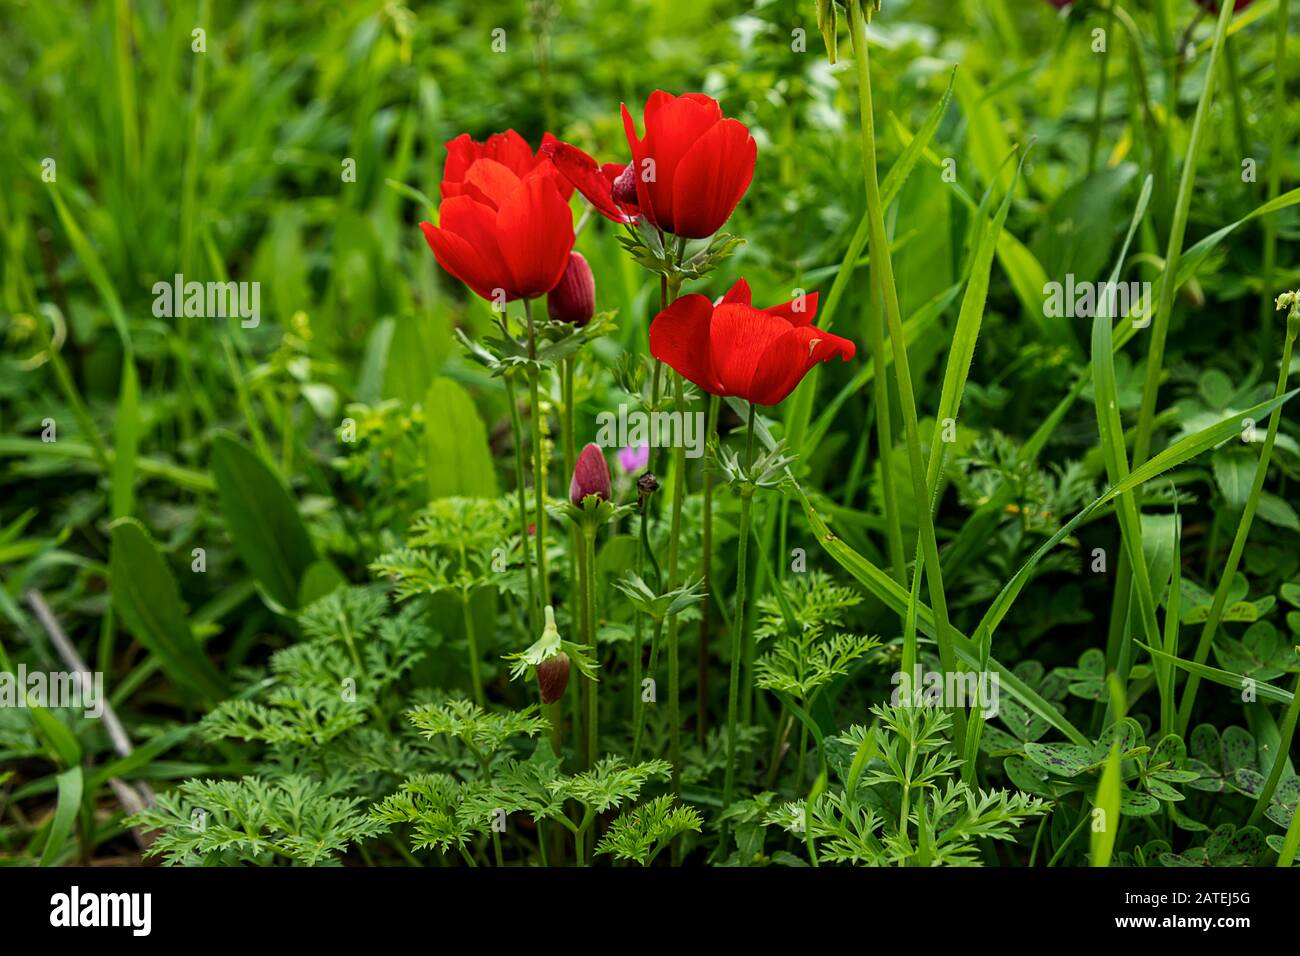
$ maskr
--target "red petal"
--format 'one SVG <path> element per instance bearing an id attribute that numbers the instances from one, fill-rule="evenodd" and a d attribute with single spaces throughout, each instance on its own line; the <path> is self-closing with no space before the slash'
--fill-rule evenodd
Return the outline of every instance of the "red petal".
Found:
<path id="1" fill-rule="evenodd" d="M 676 204 L 677 196 L 674 185 L 682 175 L 678 167 L 686 155 L 719 123 L 721 114 L 717 104 L 706 98 L 704 103 L 697 97 L 672 97 L 656 92 L 646 106 L 646 135 L 641 144 L 643 155 L 654 160 L 652 180 L 645 184 L 660 225 L 671 233 L 698 238 L 712 233 L 687 233 L 681 229 L 679 215 L 690 215 L 690 207 L 684 207 L 679 214 Z M 649 170 L 639 161 L 638 170 L 642 181 Z M 694 202 L 697 198 L 693 192 L 686 194 L 687 202 Z M 693 226 L 699 221 L 697 216 L 689 220 Z"/>
<path id="2" fill-rule="evenodd" d="M 725 393 L 752 399 L 751 384 L 759 370 L 760 361 L 772 343 L 791 331 L 788 323 L 751 307 L 738 304 L 720 305 L 714 312 L 710 330 L 710 353 L 714 372 Z"/>
<path id="3" fill-rule="evenodd" d="M 689 294 L 678 299 L 657 315 L 652 322 L 649 331 L 649 343 L 651 354 L 667 364 L 693 383 L 706 391 L 716 394 L 721 392 L 713 371 L 710 355 L 710 328 L 714 307 L 705 295 Z"/>
<path id="4" fill-rule="evenodd" d="M 482 148 L 482 157 L 491 159 L 503 165 L 521 179 L 537 165 L 536 156 L 525 140 L 512 128 L 502 133 L 494 134 L 487 139 Z"/>
<path id="5" fill-rule="evenodd" d="M 673 233 L 690 238 L 703 238 L 713 235 L 726 222 L 752 181 L 757 155 L 756 143 L 746 127 L 735 119 L 726 119 L 715 124 L 700 136 L 695 136 L 672 172 Z"/>
<path id="6" fill-rule="evenodd" d="M 769 346 L 759 360 L 757 372 L 751 384 L 751 401 L 763 406 L 776 406 L 789 395 L 816 363 L 827 361 L 839 354 L 846 362 L 854 356 L 857 347 L 850 341 L 810 326 L 791 328 L 787 326 L 787 332 Z"/>
<path id="7" fill-rule="evenodd" d="M 499 269 L 483 257 L 471 242 L 445 229 L 440 229 L 427 222 L 421 222 L 420 227 L 440 266 L 451 275 L 463 282 L 482 298 L 492 300 L 494 291 L 500 283 Z M 454 197 L 443 204 L 444 216 L 447 204 L 458 201 L 473 202 L 463 197 Z"/>
<path id="8" fill-rule="evenodd" d="M 719 304 L 740 304 L 748 306 L 752 304 L 752 293 L 749 284 L 742 276 L 724 295 Z"/>
<path id="9" fill-rule="evenodd" d="M 504 200 L 518 189 L 521 178 L 505 165 L 492 159 L 484 158 L 475 161 L 467 170 L 463 183 L 464 193 L 479 202 L 487 204 L 494 209 L 498 209 Z"/>
<path id="10" fill-rule="evenodd" d="M 565 178 L 558 169 L 553 169 L 547 149 L 562 142 L 548 131 L 544 133 L 535 162 L 540 167 L 544 166 L 552 173 L 557 187 L 563 197 L 567 200 L 571 198 L 574 191 L 574 184 Z"/>
<path id="11" fill-rule="evenodd" d="M 504 260 L 514 278 L 519 297 L 533 298 L 543 295 L 556 285 L 562 276 L 575 238 L 571 211 L 550 177 L 529 177 L 500 205 L 496 220 L 497 241 Z"/>
<path id="12" fill-rule="evenodd" d="M 635 178 L 639 210 L 650 224 L 658 225 L 660 221 L 653 205 L 651 194 L 642 174 L 644 168 L 643 161 L 646 155 L 642 140 L 637 137 L 635 126 L 627 107 L 624 103 L 621 108 L 625 132 L 632 158 L 632 163 L 636 172 Z"/>
<path id="13" fill-rule="evenodd" d="M 566 143 L 558 142 L 543 146 L 543 151 L 563 178 L 580 192 L 602 215 L 616 222 L 628 221 L 612 198 L 612 183 L 602 172 L 595 159 L 580 149 Z"/>
<path id="14" fill-rule="evenodd" d="M 469 135 L 464 133 L 445 144 L 447 155 L 445 160 L 441 186 L 441 194 L 443 199 L 462 194 L 463 190 L 461 186 L 465 174 L 471 164 L 483 154 L 481 144 L 474 143 Z"/>
<path id="15" fill-rule="evenodd" d="M 817 311 L 820 293 L 812 292 L 792 301 L 764 309 L 767 313 L 782 317 L 797 327 L 810 325 L 814 319 Z"/>

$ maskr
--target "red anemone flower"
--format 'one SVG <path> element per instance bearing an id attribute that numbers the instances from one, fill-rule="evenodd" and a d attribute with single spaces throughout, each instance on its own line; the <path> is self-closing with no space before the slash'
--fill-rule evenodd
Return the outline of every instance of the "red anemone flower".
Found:
<path id="1" fill-rule="evenodd" d="M 634 122 L 625 104 L 622 109 L 625 130 L 632 154 L 639 208 L 647 220 L 672 234 L 688 238 L 705 238 L 714 234 L 725 223 L 752 181 L 758 150 L 748 128 L 733 118 L 724 118 L 718 102 L 705 94 L 689 93 L 679 97 L 657 90 L 649 96 L 644 111 L 644 138 L 638 139 Z"/>
<path id="2" fill-rule="evenodd" d="M 441 184 L 441 195 L 443 199 L 474 192 L 472 184 L 466 184 L 466 175 L 471 166 L 479 159 L 489 159 L 504 166 L 521 179 L 531 175 L 549 175 L 566 200 L 572 196 L 573 185 L 553 167 L 544 154 L 548 146 L 560 142 L 548 132 L 543 135 L 541 146 L 536 154 L 516 131 L 510 130 L 489 136 L 482 144 L 472 140 L 469 134 L 462 134 L 445 144 L 447 152 Z"/>
<path id="3" fill-rule="evenodd" d="M 542 150 L 561 172 L 603 215 L 617 222 L 628 223 L 640 216 L 667 233 L 695 239 L 711 237 L 726 222 L 752 181 L 758 150 L 747 127 L 735 119 L 724 117 L 717 101 L 701 93 L 687 93 L 679 97 L 657 90 L 649 96 L 644 111 L 644 138 L 639 137 L 626 104 L 621 107 L 632 163 L 600 163 L 581 150 L 564 143 L 543 144 Z"/>
<path id="4" fill-rule="evenodd" d="M 716 306 L 705 295 L 693 294 L 680 298 L 652 320 L 649 335 L 651 353 L 708 393 L 723 396 L 737 396 L 763 406 L 775 406 L 785 399 L 815 364 L 839 356 L 846 361 L 855 356 L 855 343 L 811 326 L 819 300 L 816 292 L 764 310 L 751 306 L 751 289 L 741 278 Z"/>
<path id="5" fill-rule="evenodd" d="M 545 159 L 533 160 L 524 143 L 522 154 L 516 146 L 517 135 L 510 132 L 493 137 L 481 146 L 461 137 L 449 144 L 438 226 L 423 221 L 419 226 L 440 265 L 482 297 L 495 302 L 538 297 L 552 290 L 563 276 L 575 238 L 571 211 L 551 166 Z M 523 172 L 516 172 L 508 163 L 521 167 Z M 523 169 L 524 159 L 533 164 Z M 471 159 L 474 150 L 484 151 Z"/>
<path id="6" fill-rule="evenodd" d="M 1208 11 L 1216 13 L 1221 10 L 1221 4 L 1220 0 L 1193 0 L 1199 6 Z M 1238 12 L 1249 6 L 1255 0 L 1236 0 L 1233 13 Z"/>

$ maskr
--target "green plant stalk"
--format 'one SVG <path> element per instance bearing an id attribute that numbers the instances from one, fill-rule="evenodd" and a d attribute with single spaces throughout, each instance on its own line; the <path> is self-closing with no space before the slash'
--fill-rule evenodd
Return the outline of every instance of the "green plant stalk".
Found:
<path id="1" fill-rule="evenodd" d="M 509 408 L 515 456 L 515 472 L 518 501 L 519 528 L 527 592 L 530 635 L 534 637 L 540 635 L 537 593 L 529 549 L 527 512 L 525 496 L 526 491 L 522 428 L 515 385 L 511 374 L 508 370 L 503 376 Z"/>
<path id="2" fill-rule="evenodd" d="M 1285 102 L 1285 92 L 1287 57 L 1287 33 L 1289 22 L 1289 0 L 1279 0 L 1276 17 L 1275 50 L 1272 98 L 1274 122 L 1270 123 L 1270 134 L 1268 182 L 1268 197 L 1271 201 L 1280 195 L 1283 124 L 1282 106 Z M 1263 294 L 1261 298 L 1260 335 L 1261 349 L 1267 350 L 1273 340 L 1274 308 L 1267 292 L 1274 287 L 1273 282 L 1276 270 L 1278 230 L 1276 215 L 1263 217 L 1264 239 L 1262 281 Z"/>
<path id="3" fill-rule="evenodd" d="M 679 616 L 673 613 L 667 626 L 668 676 L 668 701 L 670 732 L 670 762 L 672 766 L 672 790 L 675 795 L 680 793 L 681 752 L 680 731 Z M 675 589 L 681 585 L 681 572 L 679 558 L 683 501 L 685 494 L 685 474 L 686 468 L 684 443 L 678 441 L 673 450 L 673 492 L 668 561 L 669 590 Z M 684 388 L 682 376 L 673 370 L 672 375 L 674 403 L 676 408 L 685 414 Z"/>
<path id="4" fill-rule="evenodd" d="M 739 491 L 741 497 L 739 521 L 735 597 L 735 606 L 732 617 L 731 654 L 729 679 L 726 744 L 726 762 L 722 806 L 724 810 L 730 805 L 734 787 L 736 766 L 736 737 L 740 682 L 740 668 L 744 627 L 747 563 L 754 488 L 752 484 L 741 484 Z M 752 402 L 749 406 L 746 459 L 746 472 L 753 466 L 753 438 L 756 409 Z"/>
<path id="5" fill-rule="evenodd" d="M 870 227 L 871 268 L 880 270 L 879 285 L 882 291 L 894 358 L 893 369 L 899 395 L 909 455 L 914 504 L 920 530 L 930 600 L 935 616 L 936 634 L 941 665 L 945 672 L 956 672 L 956 663 L 938 550 L 926 486 L 927 482 L 908 358 L 884 220 L 884 214 L 876 168 L 876 149 L 870 75 L 869 52 L 864 32 L 865 17 L 860 0 L 850 0 L 850 34 L 858 71 L 863 159 Z M 965 731 L 965 713 L 959 709 L 954 715 L 954 737 L 959 752 L 964 751 Z"/>
<path id="6" fill-rule="evenodd" d="M 1202 665 L 1207 658 L 1227 601 L 1227 597 L 1243 553 L 1260 498 L 1281 416 L 1280 405 L 1270 416 L 1266 436 L 1249 493 L 1206 621 L 1196 647 L 1193 661 Z M 1274 398 L 1284 394 L 1297 334 L 1300 329 L 1300 307 L 1293 306 L 1288 317 L 1287 331 Z M 1188 676 L 1179 711 L 1179 732 L 1185 734 L 1189 726 L 1200 680 L 1199 675 L 1193 673 Z"/>
<path id="7" fill-rule="evenodd" d="M 595 566 L 595 541 L 597 528 L 593 525 L 583 528 L 583 542 L 585 571 L 584 598 L 586 606 L 584 614 L 587 624 L 587 642 L 594 659 L 599 660 L 597 633 Z M 594 765 L 598 754 L 598 692 L 599 682 L 592 678 L 588 679 L 587 748 L 589 763 Z"/>
<path id="8" fill-rule="evenodd" d="M 1087 174 L 1091 175 L 1095 171 L 1103 124 L 1105 99 L 1109 80 L 1109 47 L 1100 57 L 1098 82 L 1096 87 L 1093 116 L 1091 122 L 1089 147 L 1087 165 Z M 1105 33 L 1108 39 L 1113 30 L 1115 22 L 1114 0 L 1111 0 L 1107 14 Z"/>
<path id="9" fill-rule="evenodd" d="M 712 568 L 713 514 L 714 474 L 706 465 L 703 477 L 703 515 L 701 568 L 704 599 L 702 604 L 697 653 L 697 741 L 702 747 L 706 739 L 708 716 L 708 699 L 707 695 L 708 679 L 709 642 L 712 620 L 712 594 L 711 590 Z M 719 396 L 710 395 L 705 435 L 716 435 L 720 403 Z"/>
<path id="10" fill-rule="evenodd" d="M 881 472 L 883 506 L 885 515 L 891 570 L 898 584 L 906 584 L 906 561 L 901 523 L 892 467 L 892 417 L 888 377 L 879 373 L 872 376 L 874 412 L 878 454 Z M 879 313 L 880 291 L 876 279 L 877 271 L 872 268 L 869 280 L 869 293 L 867 301 L 867 334 L 873 369 L 881 370 L 885 367 L 884 320 Z"/>
<path id="11" fill-rule="evenodd" d="M 574 405 L 575 401 L 574 378 L 576 359 L 574 355 L 564 356 L 560 372 L 562 415 L 561 425 L 564 462 L 564 475 L 572 476 L 576 461 L 576 444 L 574 422 Z M 574 573 L 576 562 L 574 556 L 577 546 L 576 529 L 570 528 L 570 574 Z"/>
<path id="12" fill-rule="evenodd" d="M 593 623 L 591 616 L 591 604 L 589 600 L 588 553 L 585 541 L 585 528 L 577 557 L 578 571 L 577 582 L 579 633 L 581 642 L 588 647 L 594 646 Z M 585 770 L 590 770 L 595 760 L 594 749 L 591 745 L 591 736 L 584 733 L 580 725 L 582 721 L 588 720 L 591 709 L 591 699 L 594 695 L 594 682 L 583 674 L 581 685 L 581 703 L 573 712 L 573 726 L 575 748 L 582 756 L 582 763 Z"/>
<path id="13" fill-rule="evenodd" d="M 1224 64 L 1231 96 L 1234 128 L 1239 154 L 1244 157 L 1249 155 L 1249 135 L 1244 106 L 1240 90 L 1239 77 L 1235 43 L 1231 37 L 1226 37 L 1224 48 Z"/>
<path id="14" fill-rule="evenodd" d="M 531 407 L 530 423 L 533 457 L 533 473 L 535 497 L 534 524 L 536 543 L 537 586 L 540 606 L 545 607 L 550 601 L 546 554 L 546 486 L 544 452 L 541 430 L 541 405 L 539 391 L 539 374 L 535 367 L 529 370 L 530 403 Z M 532 312 L 532 300 L 523 299 L 527 327 L 529 358 L 536 360 L 536 335 Z"/>
<path id="15" fill-rule="evenodd" d="M 1300 675 L 1298 675 L 1293 690 L 1293 697 L 1287 708 L 1279 733 L 1279 742 L 1269 775 L 1248 821 L 1247 826 L 1258 826 L 1271 801 L 1286 765 L 1300 712 Z M 1296 809 L 1295 816 L 1300 817 L 1300 808 Z"/>
<path id="16" fill-rule="evenodd" d="M 1300 809 L 1293 816 L 1285 836 L 1282 850 L 1279 855 L 1278 867 L 1292 867 L 1300 844 Z"/>
<path id="17" fill-rule="evenodd" d="M 1203 134 L 1206 127 L 1216 79 L 1218 61 L 1233 12 L 1233 4 L 1224 3 L 1220 13 L 1204 86 L 1197 108 L 1189 140 L 1187 155 L 1183 166 L 1165 258 L 1156 315 L 1153 322 L 1132 463 L 1135 468 L 1145 462 L 1149 454 L 1163 362 L 1164 351 L 1176 294 L 1177 278 Z"/>
<path id="18" fill-rule="evenodd" d="M 482 708 L 486 708 L 485 694 L 481 677 L 478 646 L 471 605 L 470 593 L 466 591 L 462 596 L 463 619 L 467 644 L 470 672 L 476 704 Z"/>

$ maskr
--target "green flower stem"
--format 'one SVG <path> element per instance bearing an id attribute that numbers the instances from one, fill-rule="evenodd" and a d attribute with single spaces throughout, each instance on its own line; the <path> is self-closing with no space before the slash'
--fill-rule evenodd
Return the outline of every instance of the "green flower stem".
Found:
<path id="1" fill-rule="evenodd" d="M 1279 742 L 1269 775 L 1248 821 L 1247 826 L 1257 826 L 1268 808 L 1287 763 L 1300 711 L 1300 675 L 1298 675 L 1293 690 L 1293 697 L 1287 709 L 1279 731 Z M 1294 816 L 1300 817 L 1300 808 L 1296 808 Z"/>
<path id="2" fill-rule="evenodd" d="M 1300 844 L 1300 810 L 1296 811 L 1293 815 L 1285 836 L 1283 846 L 1279 856 L 1278 867 L 1292 867 Z"/>
<path id="3" fill-rule="evenodd" d="M 1284 124 L 1282 117 L 1287 73 L 1287 33 L 1289 22 L 1289 0 L 1279 0 L 1275 21 L 1276 29 L 1276 46 L 1273 72 L 1272 113 L 1274 120 L 1270 125 L 1270 142 L 1268 158 L 1268 197 L 1270 201 L 1280 195 Z M 1264 216 L 1263 287 L 1265 293 L 1261 298 L 1261 347 L 1267 351 L 1273 339 L 1274 308 L 1268 297 L 1268 290 L 1272 290 L 1277 258 L 1278 219 L 1276 215 Z"/>
<path id="4" fill-rule="evenodd" d="M 537 594 L 529 548 L 527 512 L 525 497 L 525 475 L 522 428 L 516 391 L 511 372 L 507 371 L 503 376 L 507 394 L 515 455 L 515 471 L 518 505 L 519 530 L 528 599 L 529 632 L 534 640 L 540 633 Z"/>
<path id="5" fill-rule="evenodd" d="M 945 672 L 955 672 L 957 668 L 936 537 L 929 505 L 926 470 L 922 454 L 915 400 L 897 290 L 895 283 L 877 172 L 877 159 L 872 102 L 869 55 L 864 28 L 866 20 L 861 0 L 849 0 L 849 27 L 858 72 L 864 176 L 867 196 L 871 269 L 879 273 L 894 360 L 893 369 L 899 396 L 909 455 L 914 504 L 920 527 L 922 549 L 941 665 Z M 965 712 L 959 709 L 954 715 L 954 738 L 959 753 L 965 750 Z"/>
<path id="6" fill-rule="evenodd" d="M 736 761 L 736 737 L 743 635 L 744 631 L 747 564 L 754 485 L 746 483 L 738 489 L 741 496 L 736 573 L 735 604 L 732 620 L 726 742 L 726 768 L 724 779 L 722 807 L 724 811 L 731 803 L 735 779 Z M 749 408 L 746 446 L 746 471 L 753 466 L 753 438 L 756 408 L 751 402 Z"/>
<path id="7" fill-rule="evenodd" d="M 672 789 L 674 794 L 680 793 L 681 749 L 680 732 L 679 616 L 673 613 L 667 624 L 668 675 L 668 701 L 670 732 L 670 762 L 672 766 Z M 685 475 L 686 469 L 684 442 L 677 442 L 673 450 L 673 491 L 668 558 L 669 590 L 675 589 L 681 585 L 680 550 L 679 544 L 682 531 L 682 510 L 686 489 Z M 684 386 L 682 376 L 674 370 L 672 379 L 675 408 L 685 415 Z"/>
<path id="8" fill-rule="evenodd" d="M 597 634 L 595 567 L 595 541 L 597 530 L 593 524 L 583 528 L 583 542 L 585 571 L 584 596 L 586 607 L 584 615 L 587 623 L 587 643 L 593 658 L 599 662 Z M 587 682 L 589 690 L 587 701 L 588 708 L 587 719 L 587 751 L 589 764 L 594 764 L 598 755 L 598 681 L 591 677 Z"/>
<path id="9" fill-rule="evenodd" d="M 906 564 L 899 504 L 895 489 L 893 469 L 889 465 L 893 447 L 892 428 L 892 416 L 888 377 L 881 372 L 872 375 L 874 413 L 878 455 L 882 463 L 881 472 L 882 494 L 886 523 L 891 572 L 899 584 L 906 584 Z M 873 278 L 869 280 L 866 323 L 868 340 L 873 368 L 882 371 L 885 365 L 884 320 L 879 310 L 880 294 L 873 269 Z"/>
<path id="10" fill-rule="evenodd" d="M 540 607 L 550 604 L 546 554 L 547 529 L 545 503 L 547 495 L 545 474 L 544 449 L 541 432 L 541 404 L 539 394 L 539 376 L 535 367 L 529 371 L 529 382 L 531 407 L 530 422 L 532 443 L 534 490 L 537 582 Z M 528 332 L 529 359 L 536 359 L 536 339 L 531 300 L 523 299 Z"/>
<path id="11" fill-rule="evenodd" d="M 660 645 L 662 640 L 664 623 L 662 618 L 657 618 L 654 622 L 651 639 L 651 649 L 649 663 L 649 673 L 653 674 L 657 672 Z M 635 764 L 639 759 L 645 716 L 645 708 L 638 695 L 633 744 L 633 755 L 632 759 Z"/>
<path id="12" fill-rule="evenodd" d="M 481 677 L 478 645 L 471 606 L 470 592 L 466 591 L 462 595 L 462 602 L 463 616 L 472 685 L 476 704 L 482 708 L 486 708 L 485 693 Z"/>
<path id="13" fill-rule="evenodd" d="M 574 422 L 574 412 L 575 396 L 574 380 L 576 357 L 570 354 L 562 359 L 561 378 L 562 421 L 561 425 L 564 461 L 564 476 L 573 476 L 576 460 L 576 446 Z M 571 527 L 569 538 L 569 568 L 571 581 L 576 571 L 576 554 L 578 543 L 576 528 Z"/>
<path id="14" fill-rule="evenodd" d="M 1142 398 L 1131 465 L 1135 469 L 1144 463 L 1149 456 L 1157 400 L 1163 367 L 1163 356 L 1176 293 L 1177 278 L 1202 140 L 1213 95 L 1218 61 L 1233 12 L 1233 4 L 1223 3 L 1221 9 L 1203 90 L 1196 110 L 1180 181 L 1164 264 L 1157 309 L 1152 326 Z"/>
<path id="15" fill-rule="evenodd" d="M 579 638 L 585 646 L 593 645 L 593 623 L 590 616 L 591 606 L 589 601 L 588 552 L 584 540 L 577 553 L 578 573 L 577 577 Z M 590 700 L 594 693 L 593 681 L 584 675 L 581 679 L 581 704 L 573 710 L 573 726 L 575 750 L 581 754 L 584 769 L 590 770 L 595 758 L 589 735 L 583 733 L 581 726 L 584 714 L 589 715 L 591 708 Z"/>
<path id="16" fill-rule="evenodd" d="M 1227 597 L 1241 559 L 1258 505 L 1281 417 L 1281 405 L 1270 416 L 1267 432 L 1253 480 L 1222 575 L 1195 651 L 1194 659 L 1197 664 L 1203 664 L 1207 658 L 1227 601 Z M 1274 397 L 1279 397 L 1285 393 L 1297 331 L 1300 330 L 1300 306 L 1293 305 L 1288 316 L 1287 332 Z M 1199 675 L 1193 673 L 1188 676 L 1179 711 L 1179 732 L 1185 734 L 1189 726 L 1196 695 L 1200 681 Z"/>
<path id="17" fill-rule="evenodd" d="M 704 599 L 702 603 L 697 654 L 697 741 L 701 746 L 705 743 L 708 720 L 708 701 L 707 697 L 709 650 L 709 639 L 711 627 L 712 592 L 711 588 L 712 570 L 714 473 L 706 466 L 703 478 L 703 515 L 701 568 Z M 706 435 L 716 435 L 720 404 L 720 397 L 711 394 L 709 401 Z"/>
<path id="18" fill-rule="evenodd" d="M 563 754 L 563 700 L 558 700 L 544 707 L 551 727 L 551 740 L 553 753 L 557 758 L 561 758 Z"/>
<path id="19" fill-rule="evenodd" d="M 1087 167 L 1088 176 L 1094 172 L 1099 149 L 1104 116 L 1104 104 L 1109 78 L 1109 46 L 1099 58 L 1099 73 L 1095 96 L 1093 115 L 1091 125 Z M 1105 28 L 1107 37 L 1113 32 L 1115 21 L 1114 0 L 1110 1 Z"/>

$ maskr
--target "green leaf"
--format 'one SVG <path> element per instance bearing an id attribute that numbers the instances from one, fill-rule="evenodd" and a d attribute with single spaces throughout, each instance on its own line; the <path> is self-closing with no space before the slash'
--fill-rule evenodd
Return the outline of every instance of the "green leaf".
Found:
<path id="1" fill-rule="evenodd" d="M 213 441 L 211 463 L 226 524 L 241 560 L 270 599 L 282 609 L 298 608 L 299 585 L 308 568 L 316 559 L 316 552 L 291 494 L 274 468 L 252 450 L 229 434 L 221 433 Z"/>
<path id="2" fill-rule="evenodd" d="M 321 598 L 329 594 L 339 587 L 344 586 L 349 582 L 333 563 L 327 559 L 319 559 L 307 567 L 299 586 L 298 607 L 306 607 Z"/>
<path id="3" fill-rule="evenodd" d="M 177 586 L 169 568 L 143 526 L 133 518 L 123 518 L 111 525 L 110 579 L 114 606 L 129 630 L 144 647 L 157 658 L 164 671 L 173 679 L 208 701 L 221 699 L 228 692 L 224 680 L 195 640 L 188 625 Z"/>
<path id="4" fill-rule="evenodd" d="M 1110 750 L 1094 798 L 1094 811 L 1101 811 L 1101 825 L 1091 827 L 1091 841 L 1090 862 L 1093 867 L 1109 867 L 1121 819 L 1121 760 L 1119 742 L 1115 741 Z"/>
<path id="5" fill-rule="evenodd" d="M 47 867 L 55 864 L 71 832 L 80 808 L 83 790 L 83 772 L 81 766 L 75 766 L 59 774 L 57 780 L 58 796 L 56 810 L 50 825 L 47 839 L 39 862 L 42 867 Z"/>
<path id="6" fill-rule="evenodd" d="M 469 497 L 494 497 L 499 493 L 485 426 L 466 390 L 453 380 L 446 378 L 436 378 L 430 386 L 425 398 L 426 420 L 426 464 L 430 499 L 461 495 Z"/>
<path id="7" fill-rule="evenodd" d="M 1257 456 L 1245 449 L 1226 447 L 1215 451 L 1212 457 L 1212 466 L 1215 478 L 1227 504 L 1234 512 L 1239 511 L 1245 506 L 1259 460 Z"/>
<path id="8" fill-rule="evenodd" d="M 1295 696 L 1290 692 L 1267 683 L 1250 679 L 1245 676 L 1173 656 L 1151 647 L 1146 647 L 1154 656 L 1190 673 L 1240 692 L 1249 684 L 1253 686 L 1254 691 L 1258 698 L 1280 703 L 1289 704 Z"/>

